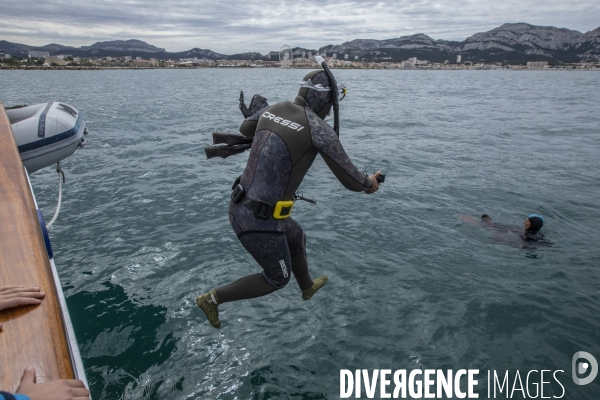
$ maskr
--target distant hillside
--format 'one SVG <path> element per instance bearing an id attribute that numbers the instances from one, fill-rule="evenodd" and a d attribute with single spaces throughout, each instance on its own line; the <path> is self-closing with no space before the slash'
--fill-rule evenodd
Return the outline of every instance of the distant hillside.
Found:
<path id="1" fill-rule="evenodd" d="M 122 40 L 99 42 L 95 43 L 90 46 L 83 46 L 79 49 L 90 51 L 96 50 L 100 51 L 105 50 L 109 51 L 128 52 L 132 51 L 136 52 L 151 53 L 155 53 L 166 52 L 165 48 L 159 48 L 142 41 L 134 39 L 124 41 Z"/>
<path id="2" fill-rule="evenodd" d="M 380 40 L 358 39 L 338 45 L 329 45 L 318 50 L 329 53 L 348 54 L 350 58 L 358 57 L 368 59 L 390 57 L 394 60 L 402 60 L 412 57 L 434 61 L 454 60 L 457 55 L 462 55 L 462 60 L 519 63 L 530 61 L 570 62 L 591 61 L 600 61 L 600 28 L 585 34 L 573 30 L 535 26 L 523 23 L 505 24 L 492 30 L 476 34 L 461 42 L 441 40 L 435 40 L 424 34 L 419 34 L 392 39 Z"/>
<path id="3" fill-rule="evenodd" d="M 529 61 L 547 61 L 551 63 L 594 62 L 600 62 L 600 27 L 592 31 L 585 33 L 563 28 L 536 26 L 524 23 L 508 23 L 489 31 L 478 33 L 462 41 L 435 40 L 423 33 L 386 40 L 357 39 L 337 45 L 327 45 L 318 49 L 292 48 L 294 58 L 308 52 L 331 55 L 336 52 L 339 58 L 343 58 L 347 53 L 350 60 L 357 59 L 370 61 L 387 60 L 400 61 L 413 57 L 437 62 L 454 61 L 459 53 L 464 61 L 474 61 L 522 63 Z M 225 59 L 265 59 L 278 60 L 278 51 L 272 51 L 265 55 L 254 52 L 230 55 L 220 54 L 207 49 L 193 49 L 181 52 L 170 52 L 139 40 L 132 39 L 100 42 L 78 48 L 54 44 L 37 47 L 3 41 L 0 41 L 0 53 L 7 53 L 17 57 L 26 57 L 28 51 L 46 51 L 53 55 L 67 54 L 79 57 L 119 57 L 126 56 L 161 59 L 170 59 L 193 58 L 214 60 Z"/>
<path id="4" fill-rule="evenodd" d="M 549 61 L 575 62 L 586 61 L 600 61 L 600 27 L 585 34 L 575 31 L 563 28 L 535 26 L 523 23 L 516 24 L 505 24 L 488 32 L 478 33 L 461 42 L 460 51 L 469 57 L 501 60 L 505 56 L 525 59 L 530 58 L 545 59 Z"/>

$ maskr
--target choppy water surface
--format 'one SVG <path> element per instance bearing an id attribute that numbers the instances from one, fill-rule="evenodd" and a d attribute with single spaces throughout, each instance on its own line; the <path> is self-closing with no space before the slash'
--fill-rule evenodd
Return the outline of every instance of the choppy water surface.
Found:
<path id="1" fill-rule="evenodd" d="M 227 209 L 231 183 L 243 170 L 248 154 L 206 161 L 203 152 L 213 130 L 236 132 L 242 118 L 237 106 L 239 90 L 262 94 L 272 103 L 294 98 L 303 70 L 225 70 L 205 69 L 180 71 L 0 71 L 0 99 L 7 105 L 61 100 L 79 108 L 92 134 L 87 147 L 62 163 L 67 174 L 61 215 L 51 232 L 56 261 L 74 323 L 94 399 L 338 399 L 340 369 L 480 369 L 483 381 L 488 371 L 565 370 L 559 377 L 570 400 L 600 397 L 600 378 L 588 386 L 576 386 L 571 379 L 571 356 L 581 350 L 600 356 L 600 257 L 598 228 L 600 224 L 600 73 L 480 71 L 334 71 L 350 90 L 341 107 L 341 140 L 356 165 L 370 173 L 382 167 L 387 177 L 379 193 L 371 196 L 345 191 L 319 157 L 300 188 L 306 197 L 317 199 L 319 204 L 297 203 L 293 214 L 307 232 L 309 264 L 313 275 L 329 274 L 329 284 L 309 302 L 303 302 L 295 282 L 268 297 L 221 305 L 222 330 L 212 329 L 194 303 L 195 295 L 261 270 L 242 247 L 228 224 Z M 519 225 L 532 211 L 546 216 L 544 232 L 553 245 L 524 248 L 500 243 L 487 230 L 461 222 L 459 214 L 488 214 L 499 223 Z M 31 176 L 43 214 L 52 216 L 57 196 L 57 177 L 50 167 Z M 545 396 L 562 394 L 559 385 L 546 385 Z M 488 397 L 483 384 L 480 398 Z"/>

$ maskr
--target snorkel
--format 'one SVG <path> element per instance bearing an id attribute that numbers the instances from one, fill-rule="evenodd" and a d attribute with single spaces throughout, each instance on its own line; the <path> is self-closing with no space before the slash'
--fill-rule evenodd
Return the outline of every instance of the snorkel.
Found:
<path id="1" fill-rule="evenodd" d="M 333 98 L 334 122 L 334 126 L 333 128 L 339 138 L 339 95 L 337 83 L 332 73 L 325 60 L 320 56 L 315 56 L 316 62 L 321 65 L 328 77 L 330 82 Z"/>

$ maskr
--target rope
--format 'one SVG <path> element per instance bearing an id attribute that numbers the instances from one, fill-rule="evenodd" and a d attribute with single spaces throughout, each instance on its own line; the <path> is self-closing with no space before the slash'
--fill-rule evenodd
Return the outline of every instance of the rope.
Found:
<path id="1" fill-rule="evenodd" d="M 59 191 L 58 202 L 56 210 L 54 215 L 51 221 L 47 224 L 46 225 L 46 229 L 50 229 L 53 224 L 56 220 L 59 214 L 60 209 L 61 205 L 62 195 L 62 185 L 65 181 L 65 176 L 64 171 L 61 169 L 60 164 L 60 160 L 57 164 L 56 172 L 59 174 Z"/>

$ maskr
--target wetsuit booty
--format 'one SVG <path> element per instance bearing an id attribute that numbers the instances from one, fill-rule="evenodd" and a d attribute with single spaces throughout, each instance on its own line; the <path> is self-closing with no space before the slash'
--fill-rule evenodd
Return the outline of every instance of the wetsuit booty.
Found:
<path id="1" fill-rule="evenodd" d="M 313 281 L 313 285 L 308 289 L 302 291 L 302 298 L 305 300 L 309 300 L 320 288 L 324 286 L 328 279 L 328 276 L 323 276 L 318 278 Z"/>
<path id="2" fill-rule="evenodd" d="M 221 323 L 218 317 L 218 305 L 220 304 L 215 290 L 210 291 L 210 292 L 200 295 L 196 299 L 196 303 L 200 309 L 204 312 L 208 320 L 212 326 L 216 328 L 220 328 Z"/>

